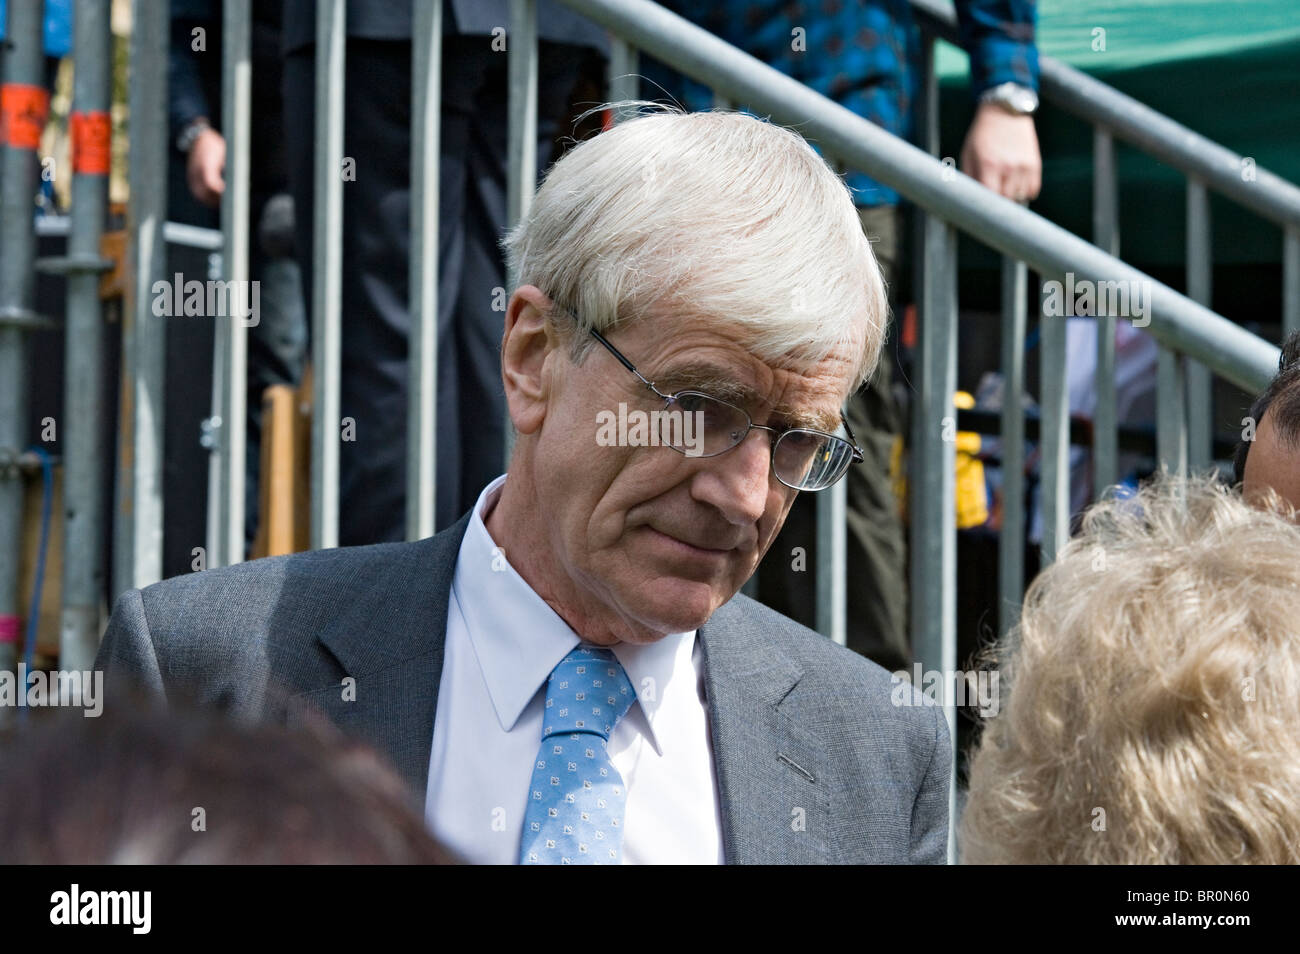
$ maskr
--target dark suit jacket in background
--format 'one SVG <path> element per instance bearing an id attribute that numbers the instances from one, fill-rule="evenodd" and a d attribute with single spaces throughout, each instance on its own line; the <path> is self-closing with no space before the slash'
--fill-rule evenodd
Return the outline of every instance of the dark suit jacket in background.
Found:
<path id="1" fill-rule="evenodd" d="M 188 691 L 205 704 L 224 704 L 240 715 L 261 716 L 272 685 L 325 712 L 334 723 L 386 752 L 424 805 L 442 665 L 449 592 L 468 516 L 446 531 L 418 542 L 315 551 L 205 571 L 125 593 L 117 605 L 98 655 L 110 697 L 133 682 L 161 698 Z M 891 704 L 892 679 L 882 668 L 738 594 L 701 628 L 712 749 L 720 792 L 724 854 L 729 863 L 942 863 L 946 858 L 950 751 L 947 724 L 939 707 Z M 355 701 L 343 701 L 342 679 L 355 678 Z"/>
<path id="2" fill-rule="evenodd" d="M 351 545 L 404 540 L 407 443 L 410 224 L 411 4 L 408 0 L 348 0 L 346 18 L 343 149 L 356 171 L 343 188 L 341 415 L 354 420 L 353 437 L 340 446 L 340 544 Z M 500 368 L 506 274 L 500 239 L 507 224 L 507 54 L 494 47 L 494 28 L 509 30 L 509 4 L 500 2 L 453 2 L 445 5 L 439 169 L 437 471 L 436 527 L 449 526 L 473 505 L 481 489 L 504 470 L 506 410 Z M 315 0 L 285 0 L 284 27 L 285 132 L 305 303 L 310 315 L 313 299 L 315 51 Z M 603 31 L 550 0 L 538 4 L 537 155 L 539 176 L 560 133 L 569 134 L 570 99 L 579 80 L 609 45 Z"/>
<path id="3" fill-rule="evenodd" d="M 410 40 L 412 33 L 412 0 L 349 0 L 345 15 L 345 29 L 348 37 L 378 40 Z M 538 4 L 537 29 L 540 40 L 592 47 L 607 53 L 609 44 L 605 30 L 554 0 L 541 0 Z M 497 27 L 510 30 L 509 0 L 449 0 L 444 5 L 444 34 L 490 36 Z M 285 0 L 284 51 L 290 53 L 316 43 L 316 0 Z"/>

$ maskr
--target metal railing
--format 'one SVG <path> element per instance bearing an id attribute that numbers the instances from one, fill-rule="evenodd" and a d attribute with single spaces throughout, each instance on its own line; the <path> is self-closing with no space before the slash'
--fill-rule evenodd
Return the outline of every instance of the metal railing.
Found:
<path id="1" fill-rule="evenodd" d="M 1005 507 L 1001 556 L 1003 629 L 1013 621 L 1023 585 L 1025 419 L 1016 397 L 1024 390 L 1029 268 L 1045 280 L 1075 277 L 1150 288 L 1151 334 L 1161 346 L 1159 457 L 1181 468 L 1209 453 L 1190 438 L 1184 395 L 1203 386 L 1185 357 L 1250 391 L 1263 387 L 1276 369 L 1278 349 L 1208 309 L 1209 224 L 1205 195 L 1209 187 L 1283 225 L 1286 328 L 1300 327 L 1300 190 L 1261 169 L 1249 184 L 1240 177 L 1240 158 L 1082 74 L 1043 58 L 1043 97 L 1097 126 L 1094 245 L 953 172 L 937 159 L 938 107 L 933 35 L 952 36 L 955 21 L 937 0 L 912 0 L 929 39 L 923 46 L 922 149 L 907 143 L 648 0 L 561 0 L 613 34 L 609 83 L 613 99 L 636 99 L 638 50 L 713 88 L 718 105 L 741 104 L 797 128 L 835 162 L 887 184 L 923 211 L 917 291 L 920 316 L 912 444 L 911 521 L 912 641 L 923 668 L 948 672 L 956 668 L 955 446 L 950 440 L 957 355 L 957 233 L 962 230 L 1004 255 L 1002 364 L 1007 396 L 1001 414 Z M 130 274 L 123 318 L 124 366 L 113 592 L 150 584 L 162 576 L 163 324 L 150 308 L 152 285 L 164 278 L 166 131 L 167 0 L 132 0 Z M 313 306 L 312 547 L 335 546 L 338 538 L 339 399 L 345 1 L 318 0 L 317 21 Z M 437 340 L 438 141 L 443 3 L 415 3 L 412 70 L 411 313 L 407 534 L 412 539 L 434 532 Z M 1119 260 L 1113 137 L 1135 143 L 1189 175 L 1189 298 Z M 19 445 L 22 435 L 22 335 L 31 318 L 30 178 L 34 185 L 35 152 L 3 146 L 4 212 L 0 243 L 0 395 L 0 450 Z M 219 326 L 214 348 L 213 418 L 221 423 L 209 472 L 208 566 L 242 560 L 246 330 L 234 317 Z M 249 0 L 226 0 L 223 58 L 223 130 L 228 142 L 222 216 L 224 278 L 248 278 L 249 70 Z M 512 0 L 509 36 L 509 223 L 525 214 L 535 186 L 538 44 L 535 0 Z M 1069 536 L 1068 411 L 1065 388 L 1065 322 L 1043 321 L 1043 390 L 1038 434 L 1043 460 L 1044 557 L 1050 559 Z M 97 360 L 96 338 L 82 332 L 100 316 L 86 289 L 98 266 L 92 251 L 102 230 L 103 182 L 87 180 L 75 192 L 71 272 L 82 289 L 69 299 L 69 369 Z M 840 490 L 818 496 L 818 517 L 818 628 L 840 643 L 845 639 L 845 494 Z M 1113 481 L 1116 458 L 1113 317 L 1099 318 L 1098 397 L 1094 432 L 1098 487 Z M 89 80 L 107 68 L 107 0 L 77 0 L 77 109 L 104 109 Z M 11 2 L 5 82 L 38 83 L 39 19 Z M 81 660 L 88 648 L 84 588 L 97 572 L 91 556 L 67 570 L 64 651 Z M 20 484 L 0 470 L 0 544 L 17 539 Z M 70 435 L 66 453 L 70 494 L 98 464 L 85 438 Z M 17 615 L 15 552 L 7 544 L 0 553 L 0 617 Z M 90 552 L 97 501 L 86 498 L 87 522 L 67 524 L 67 547 Z M 70 372 L 67 415 L 84 413 L 90 387 L 74 386 Z M 98 29 L 103 50 L 82 36 Z M 955 739 L 955 711 L 945 709 Z"/>
<path id="2" fill-rule="evenodd" d="M 166 219 L 167 191 L 159 186 L 167 176 L 167 55 L 169 6 L 166 0 L 133 0 L 128 96 L 131 120 L 128 219 L 129 234 L 127 296 L 123 310 L 122 389 L 118 451 L 118 502 L 113 553 L 113 593 L 159 580 L 162 575 L 165 351 L 166 333 L 164 320 L 152 313 L 153 285 L 164 278 L 165 262 L 163 228 Z"/>
<path id="3" fill-rule="evenodd" d="M 1094 282 L 1116 281 L 1150 289 L 1151 334 L 1162 347 L 1162 409 L 1157 426 L 1165 461 L 1186 447 L 1187 424 L 1169 400 L 1186 387 L 1176 356 L 1188 355 L 1248 391 L 1262 388 L 1276 368 L 1278 349 L 1115 257 L 946 167 L 937 158 L 938 118 L 933 39 L 923 45 L 922 138 L 930 153 L 909 144 L 648 0 L 562 0 L 565 4 L 687 76 L 711 87 L 720 101 L 742 104 L 798 129 L 833 159 L 889 186 L 924 210 L 918 292 L 917 392 L 913 413 L 911 488 L 912 648 L 924 669 L 948 673 L 956 669 L 956 608 L 955 445 L 944 437 L 955 418 L 957 332 L 956 237 L 959 228 L 1003 254 L 1004 363 L 1003 474 L 1011 476 L 1004 500 L 1012 518 L 1003 530 L 1002 568 L 1018 593 L 1023 584 L 1021 559 L 1007 560 L 1010 547 L 1020 548 L 1023 530 L 1023 415 L 1014 397 L 1022 393 L 1027 269 L 1031 267 L 1045 280 L 1064 279 L 1067 272 Z M 1068 439 L 1064 320 L 1043 322 L 1041 441 L 1043 468 L 1043 556 L 1049 561 L 1069 536 Z M 834 557 L 830 573 L 844 576 L 843 548 L 833 549 L 821 532 L 818 551 Z M 843 500 L 828 500 L 831 515 L 818 528 L 844 524 Z M 842 601 L 844 588 L 821 587 L 818 593 Z M 515 46 L 510 55 L 536 58 L 536 48 Z M 950 731 L 956 739 L 955 707 L 945 704 Z M 834 619 L 843 610 L 819 608 L 819 620 Z M 956 820 L 954 751 L 951 817 Z M 1114 412 L 1104 424 L 1114 441 Z"/>
<path id="4" fill-rule="evenodd" d="M 27 128 L 19 136 L 9 131 L 0 146 L 0 669 L 14 669 L 20 629 L 18 582 L 23 505 L 23 476 L 18 462 L 26 437 L 24 431 L 27 414 L 27 335 L 40 321 L 33 308 L 35 243 L 31 231 L 31 210 L 37 182 L 37 145 Z M 28 100 L 41 97 L 30 92 L 40 87 L 42 60 L 41 8 L 25 4 L 9 4 L 1 83 L 8 89 L 29 92 Z"/>
<path id="5" fill-rule="evenodd" d="M 1039 56 L 1042 101 L 1093 125 L 1093 242 L 1118 258 L 1120 245 L 1118 184 L 1114 145 L 1117 138 L 1181 172 L 1186 177 L 1186 258 L 1188 298 L 1208 307 L 1211 297 L 1212 257 L 1209 188 L 1279 226 L 1282 231 L 1282 336 L 1300 329 L 1300 188 L 1108 85 L 1052 57 Z M 1157 374 L 1158 456 L 1174 470 L 1206 468 L 1212 460 L 1211 363 L 1180 359 L 1168 349 L 1161 351 Z M 1115 366 L 1115 316 L 1098 316 L 1093 454 L 1093 487 L 1102 489 L 1116 482 L 1118 466 Z M 1000 548 L 1000 631 L 1005 632 L 1016 619 L 1023 589 L 1023 550 L 1005 522 Z M 1007 311 L 1008 303 L 1024 299 L 1024 289 L 1003 287 L 1005 394 L 1023 392 L 1024 316 Z M 1004 407 L 1003 430 L 1005 467 L 1006 499 L 1022 499 L 1023 434 L 1015 407 Z M 919 25 L 928 37 L 958 43 L 958 25 L 954 10 L 946 0 L 910 0 Z M 1062 380 L 1066 347 L 1063 337 L 1044 334 L 1042 341 L 1043 368 Z M 1056 498 L 1067 494 L 1059 454 L 1044 458 L 1044 483 Z M 1023 270 L 1013 258 L 1004 262 L 1004 282 L 1024 282 Z M 1052 418 L 1060 420 L 1062 396 L 1052 393 Z M 1020 512 L 1003 511 L 1023 534 Z M 927 63 L 927 81 L 933 83 L 933 59 Z M 937 141 L 930 141 L 931 152 L 937 154 Z"/>

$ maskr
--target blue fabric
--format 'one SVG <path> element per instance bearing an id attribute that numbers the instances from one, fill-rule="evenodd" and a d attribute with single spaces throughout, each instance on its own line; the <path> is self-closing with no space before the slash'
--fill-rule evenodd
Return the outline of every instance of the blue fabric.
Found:
<path id="1" fill-rule="evenodd" d="M 64 57 L 70 53 L 72 42 L 72 0 L 45 0 L 43 23 L 43 47 L 45 55 L 58 58 Z M 7 27 L 7 0 L 0 0 L 0 40 L 5 39 Z"/>
<path id="2" fill-rule="evenodd" d="M 911 138 L 913 105 L 917 86 L 918 38 L 908 0 L 824 0 L 820 2 L 793 2 L 782 0 L 661 0 L 662 5 L 900 137 Z M 974 98 L 991 87 L 1008 81 L 1038 89 L 1038 63 L 1034 37 L 1036 6 L 1034 0 L 956 0 L 962 44 L 971 57 L 971 93 Z M 714 97 L 708 88 L 664 68 L 642 69 L 651 81 L 649 95 L 657 99 L 666 92 L 690 111 L 711 109 Z M 898 194 L 861 173 L 851 172 L 845 177 L 858 205 L 898 204 Z"/>
<path id="3" fill-rule="evenodd" d="M 569 653 L 553 670 L 548 681 L 542 738 L 531 781 L 520 853 L 520 864 L 618 864 L 620 859 L 626 791 L 622 777 L 610 760 L 607 749 L 608 737 L 637 696 L 623 668 L 610 650 L 582 645 Z"/>

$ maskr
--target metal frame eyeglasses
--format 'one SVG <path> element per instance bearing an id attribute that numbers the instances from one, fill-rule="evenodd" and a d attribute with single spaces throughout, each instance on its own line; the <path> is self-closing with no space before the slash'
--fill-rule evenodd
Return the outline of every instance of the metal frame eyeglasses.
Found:
<path id="1" fill-rule="evenodd" d="M 665 437 L 663 443 L 686 456 L 713 457 L 726 453 L 743 443 L 752 430 L 765 430 L 774 435 L 769 444 L 771 473 L 784 485 L 798 491 L 817 491 L 831 486 L 844 476 L 850 464 L 863 462 L 865 456 L 842 412 L 841 421 L 849 440 L 822 431 L 798 427 L 782 429 L 756 424 L 745 409 L 702 392 L 693 390 L 683 390 L 671 395 L 662 393 L 653 382 L 644 377 L 630 361 L 602 335 L 593 328 L 590 333 L 626 368 L 630 371 L 651 391 L 665 402 L 663 411 L 667 411 L 675 405 L 685 412 L 703 414 L 703 442 L 715 449 L 690 454 L 689 449 Z"/>

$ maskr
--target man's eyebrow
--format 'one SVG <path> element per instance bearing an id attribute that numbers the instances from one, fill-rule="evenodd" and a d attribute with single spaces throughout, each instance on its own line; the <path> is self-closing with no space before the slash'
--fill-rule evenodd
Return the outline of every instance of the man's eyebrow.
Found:
<path id="1" fill-rule="evenodd" d="M 684 390 L 696 390 L 744 408 L 752 414 L 758 409 L 768 410 L 767 423 L 776 422 L 783 426 L 811 428 L 833 433 L 840 427 L 841 417 L 839 409 L 830 412 L 799 409 L 784 403 L 772 406 L 761 393 L 739 381 L 734 370 L 706 362 L 694 362 L 674 366 L 650 378 L 661 392 L 671 394 Z"/>
<path id="2" fill-rule="evenodd" d="M 738 380 L 735 372 L 724 367 L 704 362 L 675 365 L 651 378 L 660 390 L 669 393 L 685 389 L 698 390 L 724 400 L 750 407 L 762 404 L 764 399 L 756 390 L 743 384 Z"/>

